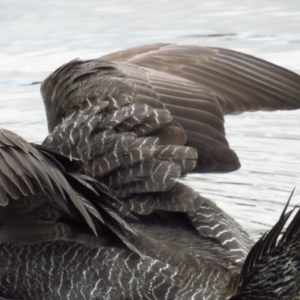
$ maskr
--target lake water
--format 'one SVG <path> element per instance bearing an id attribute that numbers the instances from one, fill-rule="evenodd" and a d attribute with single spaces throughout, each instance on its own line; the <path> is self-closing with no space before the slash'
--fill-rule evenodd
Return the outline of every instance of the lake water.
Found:
<path id="1" fill-rule="evenodd" d="M 149 1 L 132 0 L 86 1 L 71 0 L 46 2 L 30 0 L 15 1 L 9 0 L 0 0 L 0 126 L 14 131 L 30 141 L 41 142 L 47 134 L 46 119 L 42 100 L 39 91 L 40 85 L 31 83 L 41 81 L 51 72 L 62 64 L 77 57 L 84 58 L 93 58 L 115 50 L 149 43 L 160 42 L 189 43 L 230 48 L 252 54 L 280 65 L 300 74 L 300 0 L 254 0 L 245 4 L 238 0 L 206 1 L 155 0 Z M 291 112 L 253 113 L 226 117 L 226 131 L 231 146 L 239 155 L 242 165 L 240 170 L 231 174 L 211 175 L 190 175 L 184 181 L 214 201 L 233 216 L 255 237 L 275 223 L 293 187 L 298 185 L 292 204 L 300 203 L 300 110 Z"/>

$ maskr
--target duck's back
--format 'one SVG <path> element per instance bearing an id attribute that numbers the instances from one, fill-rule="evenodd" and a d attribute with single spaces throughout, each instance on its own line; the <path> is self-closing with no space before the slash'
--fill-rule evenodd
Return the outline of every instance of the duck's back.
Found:
<path id="1" fill-rule="evenodd" d="M 253 242 L 235 221 L 212 202 L 176 180 L 190 171 L 213 172 L 235 171 L 240 165 L 236 154 L 231 150 L 225 136 L 223 114 L 257 110 L 294 109 L 300 107 L 300 83 L 298 75 L 258 59 L 229 50 L 192 46 L 160 45 L 150 45 L 88 61 L 75 60 L 59 68 L 43 82 L 42 92 L 47 112 L 49 135 L 42 145 L 71 157 L 80 157 L 85 163 L 85 170 L 107 185 L 111 194 L 119 198 L 130 212 L 139 218 L 128 222 L 138 234 L 136 239 L 130 240 L 141 252 L 175 265 L 180 274 L 192 279 L 187 283 L 201 299 L 226 299 L 238 285 L 234 275 L 240 270 Z M 207 252 L 199 244 L 203 241 L 207 242 Z M 209 261 L 210 256 L 220 260 Z M 208 263 L 200 266 L 205 259 Z M 181 238 L 185 233 L 187 238 Z"/>

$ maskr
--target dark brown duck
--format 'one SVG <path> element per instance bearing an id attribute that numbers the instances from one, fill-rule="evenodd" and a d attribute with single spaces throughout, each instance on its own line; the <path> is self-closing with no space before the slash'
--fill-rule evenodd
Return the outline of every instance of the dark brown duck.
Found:
<path id="1" fill-rule="evenodd" d="M 78 254 L 64 269 L 75 271 L 71 286 L 57 283 L 55 299 L 113 299 L 225 299 L 237 292 L 239 274 L 253 242 L 237 223 L 211 201 L 202 197 L 190 188 L 178 182 L 178 178 L 191 171 L 204 172 L 227 172 L 239 168 L 239 162 L 235 153 L 230 149 L 225 135 L 223 114 L 257 110 L 296 109 L 300 107 L 300 80 L 298 75 L 253 57 L 229 50 L 204 47 L 159 44 L 136 48 L 88 61 L 75 60 L 59 68 L 43 82 L 42 91 L 48 120 L 49 134 L 42 146 L 72 158 L 76 157 L 82 159 L 84 174 L 89 174 L 107 186 L 111 197 L 116 197 L 121 201 L 112 201 L 113 211 L 123 222 L 110 221 L 111 227 L 100 225 L 104 234 L 98 234 L 96 250 L 104 245 L 111 249 L 118 243 L 123 251 L 129 251 L 135 258 L 131 269 L 126 269 L 126 260 L 114 250 L 116 265 L 112 267 L 110 258 L 100 257 L 99 263 L 107 266 L 107 273 L 99 273 L 89 281 L 93 287 L 77 293 L 71 288 L 76 284 L 81 291 L 87 284 L 80 281 L 90 265 L 80 266 L 81 257 L 94 257 L 89 251 Z M 139 258 L 137 254 L 159 260 L 162 267 L 155 275 L 148 274 L 149 283 L 144 277 L 139 281 L 138 294 L 131 285 L 137 286 L 135 272 L 139 273 Z M 42 290 L 36 298 L 26 296 L 26 285 L 21 295 L 25 299 L 54 299 L 50 290 L 48 294 Z M 85 246 L 89 245 L 84 239 L 70 240 L 60 247 L 66 251 L 70 242 Z M 71 233 L 78 227 L 78 217 L 63 221 L 66 227 L 72 224 Z M 129 276 L 122 281 L 116 279 L 119 271 L 124 272 Z M 157 277 L 163 284 L 153 285 L 153 279 Z M 62 298 L 59 287 L 63 287 L 66 294 Z M 147 282 L 159 295 L 148 289 Z M 168 274 L 163 273 L 164 264 Z M 48 239 L 49 249 L 53 249 Z M 9 297 L 18 297 L 11 293 Z"/>
<path id="2" fill-rule="evenodd" d="M 71 157 L 80 157 L 85 163 L 86 171 L 108 186 L 111 193 L 122 201 L 130 211 L 139 215 L 139 221 L 129 221 L 139 234 L 136 245 L 143 253 L 176 266 L 184 277 L 189 277 L 198 297 L 205 299 L 222 299 L 232 294 L 237 284 L 235 274 L 239 272 L 253 243 L 236 222 L 209 200 L 203 198 L 191 189 L 175 180 L 190 171 L 205 172 L 225 172 L 237 169 L 240 165 L 236 154 L 230 149 L 225 136 L 223 115 L 241 113 L 245 111 L 286 109 L 296 109 L 300 107 L 300 79 L 298 75 L 257 58 L 230 50 L 195 46 L 156 44 L 126 50 L 88 61 L 74 60 L 58 69 L 45 80 L 41 89 L 46 109 L 50 134 L 44 142 L 45 146 Z"/>
<path id="3" fill-rule="evenodd" d="M 0 299 L 7 299 L 143 299 L 158 299 L 168 291 L 169 298 L 176 299 L 182 289 L 175 267 L 140 254 L 126 239 L 135 232 L 125 223 L 123 216 L 130 218 L 130 214 L 122 203 L 109 195 L 104 186 L 88 176 L 82 174 L 82 164 L 78 161 L 71 161 L 66 157 L 48 150 L 40 146 L 27 143 L 24 139 L 6 129 L 0 129 L 0 193 L 1 197 L 0 210 L 1 229 L 0 234 Z M 114 208 L 118 207 L 118 214 Z"/>

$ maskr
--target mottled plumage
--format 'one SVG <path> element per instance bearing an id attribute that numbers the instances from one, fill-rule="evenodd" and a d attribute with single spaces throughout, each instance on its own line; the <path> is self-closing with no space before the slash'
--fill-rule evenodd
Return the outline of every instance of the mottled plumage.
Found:
<path id="1" fill-rule="evenodd" d="M 43 224 L 45 218 L 52 222 L 64 218 L 72 218 L 89 226 L 96 236 L 104 224 L 121 237 L 126 229 L 126 222 L 123 221 L 122 217 L 131 215 L 124 205 L 118 200 L 109 195 L 106 187 L 92 178 L 82 174 L 82 163 L 77 160 L 71 161 L 66 157 L 37 145 L 30 144 L 19 136 L 5 129 L 0 130 L 0 194 L 1 198 L 0 209 L 2 228 L 2 242 L 6 237 L 9 241 L 12 239 L 17 240 L 22 237 L 7 234 L 4 239 L 5 232 L 14 226 L 19 218 L 26 223 L 30 223 L 24 217 L 32 218 L 32 227 L 39 223 Z M 115 206 L 119 210 L 119 215 L 112 210 Z M 22 226 L 18 222 L 17 227 Z M 130 232 L 129 226 L 126 232 Z M 33 232 L 29 231 L 29 237 Z M 50 227 L 48 233 L 52 232 Z"/>
<path id="2" fill-rule="evenodd" d="M 87 171 L 110 187 L 110 192 L 119 198 L 124 200 L 132 211 L 142 214 L 149 214 L 156 210 L 162 210 L 180 212 L 185 212 L 195 228 L 204 233 L 223 242 L 227 250 L 237 250 L 234 254 L 236 260 L 240 260 L 245 257 L 251 243 L 248 237 L 239 229 L 239 238 L 234 238 L 230 230 L 235 231 L 237 226 L 235 222 L 232 228 L 225 224 L 226 230 L 222 236 L 218 236 L 210 230 L 210 226 L 206 226 L 204 231 L 201 227 L 202 221 L 200 217 L 203 204 L 202 198 L 192 190 L 175 181 L 175 180 L 196 166 L 198 155 L 194 148 L 184 146 L 186 132 L 172 120 L 172 116 L 154 92 L 152 86 L 142 79 L 138 69 L 129 65 L 123 70 L 111 63 L 100 60 L 86 62 L 74 61 L 58 70 L 43 83 L 42 92 L 46 101 L 52 98 L 55 110 L 61 105 L 59 109 L 60 114 L 65 114 L 62 123 L 58 125 L 44 143 L 45 146 L 73 157 L 79 157 L 86 162 Z M 51 115 L 53 110 L 51 106 L 46 109 Z M 58 99 L 67 99 L 60 103 Z M 182 202 L 182 196 L 188 200 Z M 232 243 L 225 242 L 232 239 Z M 49 88 L 50 94 L 46 94 Z M 223 118 L 220 111 L 219 115 Z"/>
<path id="3" fill-rule="evenodd" d="M 298 75 L 253 57 L 229 50 L 205 47 L 156 44 L 123 51 L 94 60 L 74 60 L 62 66 L 45 80 L 41 89 L 45 104 L 48 122 L 49 134 L 43 144 L 48 150 L 35 146 L 35 150 L 58 162 L 57 170 L 63 165 L 74 166 L 65 158 L 50 151 L 56 151 L 72 159 L 79 158 L 83 163 L 82 174 L 73 179 L 75 170 L 65 172 L 64 176 L 75 191 L 85 189 L 79 201 L 69 195 L 67 203 L 76 203 L 81 206 L 69 211 L 62 207 L 61 193 L 51 194 L 45 210 L 60 216 L 43 225 L 34 223 L 36 228 L 55 232 L 54 238 L 42 239 L 29 244 L 25 236 L 22 244 L 2 239 L 1 264 L 5 266 L 0 274 L 0 283 L 5 289 L 4 297 L 32 299 L 169 299 L 222 300 L 236 294 L 241 268 L 253 243 L 246 232 L 232 218 L 213 203 L 176 180 L 189 172 L 225 172 L 237 169 L 240 165 L 236 154 L 229 148 L 224 129 L 224 114 L 256 110 L 295 109 L 300 107 L 300 81 Z M 14 229 L 17 223 L 11 216 L 17 212 L 23 220 L 28 220 L 24 206 L 18 211 L 9 211 L 7 206 L 0 215 Z M 20 190 L 18 181 L 11 176 L 13 191 L 7 192 L 13 199 L 15 190 Z M 26 264 L 15 253 L 29 258 Z M 26 278 L 15 276 L 19 269 Z M 42 266 L 36 274 L 36 261 Z M 25 233 L 18 224 L 18 232 Z M 5 236 L 13 237 L 17 232 Z M 35 232 L 29 228 L 30 235 Z M 4 187 L 10 182 L 3 182 Z"/>
<path id="4" fill-rule="evenodd" d="M 206 172 L 225 172 L 237 169 L 240 165 L 236 154 L 230 149 L 225 136 L 224 114 L 258 110 L 295 109 L 300 107 L 300 81 L 298 75 L 253 57 L 229 50 L 204 47 L 156 44 L 123 51 L 88 61 L 74 60 L 56 70 L 43 82 L 41 90 L 47 112 L 49 135 L 42 145 L 71 157 L 78 157 L 85 162 L 85 170 L 108 186 L 110 193 L 122 201 L 131 212 L 138 215 L 138 220 L 127 220 L 138 234 L 138 238 L 132 241 L 141 252 L 176 266 L 181 275 L 191 278 L 189 283 L 200 299 L 223 299 L 232 294 L 237 286 L 237 276 L 253 243 L 249 237 L 235 221 L 212 202 L 176 180 L 189 171 Z"/>
<path id="5" fill-rule="evenodd" d="M 71 161 L 66 157 L 48 150 L 40 146 L 27 143 L 24 139 L 9 131 L 0 129 L 0 192 L 1 196 L 0 211 L 0 295 L 1 299 L 21 299 L 26 300 L 65 299 L 162 299 L 159 295 L 165 295 L 168 288 L 168 297 L 176 299 L 184 289 L 177 271 L 174 267 L 141 254 L 129 241 L 130 237 L 138 234 L 124 221 L 124 217 L 135 219 L 122 203 L 108 194 L 105 187 L 94 179 L 80 173 L 83 165 L 77 160 Z M 185 290 L 186 295 L 190 295 L 190 290 Z M 129 283 L 134 278 L 134 284 Z"/>

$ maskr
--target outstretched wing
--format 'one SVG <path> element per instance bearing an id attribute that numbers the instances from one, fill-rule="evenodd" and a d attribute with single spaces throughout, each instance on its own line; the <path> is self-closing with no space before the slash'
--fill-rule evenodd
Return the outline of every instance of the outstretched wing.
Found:
<path id="1" fill-rule="evenodd" d="M 223 114 L 238 114 L 246 111 L 269 110 L 288 110 L 300 108 L 300 79 L 298 75 L 290 71 L 258 58 L 239 52 L 227 49 L 189 45 L 159 44 L 153 44 L 121 51 L 104 56 L 102 58 L 110 61 L 119 62 L 126 62 L 156 70 L 183 78 L 209 89 L 215 96 L 222 109 Z M 179 106 L 183 108 L 190 105 L 190 101 L 183 98 Z M 171 113 L 176 116 L 176 112 Z"/>

